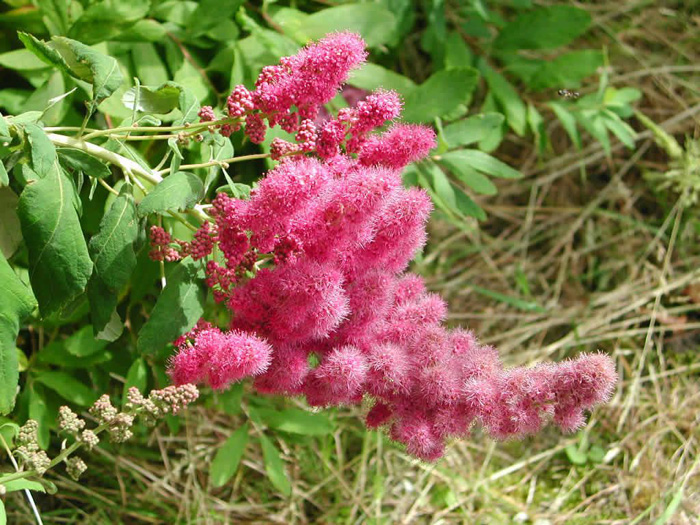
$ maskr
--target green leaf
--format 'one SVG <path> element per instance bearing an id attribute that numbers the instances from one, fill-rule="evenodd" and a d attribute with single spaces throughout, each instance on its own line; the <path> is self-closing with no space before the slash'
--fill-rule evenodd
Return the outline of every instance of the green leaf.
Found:
<path id="1" fill-rule="evenodd" d="M 226 391 L 218 393 L 216 399 L 218 404 L 225 413 L 231 415 L 236 415 L 240 413 L 241 409 L 241 404 L 243 393 L 243 383 L 239 382 L 234 384 Z"/>
<path id="2" fill-rule="evenodd" d="M 565 452 L 567 457 L 572 464 L 577 465 L 585 465 L 587 462 L 587 454 L 579 449 L 577 445 L 570 445 L 565 448 Z"/>
<path id="3" fill-rule="evenodd" d="M 133 26 L 138 21 L 146 17 L 151 5 L 150 0 L 101 0 L 97 2 L 91 2 L 80 18 L 70 28 L 68 35 L 74 38 L 78 38 L 88 44 L 92 44 L 110 39 Z"/>
<path id="4" fill-rule="evenodd" d="M 202 315 L 204 307 L 204 294 L 199 283 L 202 273 L 202 263 L 186 258 L 173 270 L 150 315 L 149 319 L 140 331 L 137 344 L 139 351 L 145 354 L 151 354 L 163 348 L 195 325 Z"/>
<path id="5" fill-rule="evenodd" d="M 46 43 L 26 33 L 19 32 L 18 36 L 25 46 L 43 60 L 51 65 L 55 66 L 77 79 L 87 82 L 92 85 L 92 98 L 88 113 L 93 113 L 99 103 L 116 91 L 122 85 L 123 77 L 117 60 L 102 54 L 83 43 L 64 37 L 53 37 L 50 43 Z"/>
<path id="6" fill-rule="evenodd" d="M 528 124 L 534 135 L 538 153 L 542 154 L 545 150 L 548 144 L 548 140 L 544 123 L 544 120 L 542 116 L 533 104 L 528 103 Z"/>
<path id="7" fill-rule="evenodd" d="M 633 149 L 635 144 L 636 134 L 634 130 L 616 114 L 611 111 L 606 109 L 601 114 L 607 128 L 628 148 Z"/>
<path id="8" fill-rule="evenodd" d="M 94 390 L 89 387 L 69 374 L 61 371 L 40 371 L 35 377 L 35 381 L 39 382 L 55 392 L 68 401 L 77 405 L 86 407 L 91 405 L 98 397 Z"/>
<path id="9" fill-rule="evenodd" d="M 137 76 L 141 83 L 149 85 L 159 85 L 168 81 L 169 75 L 167 68 L 161 59 L 155 46 L 151 43 L 135 43 L 131 45 L 131 54 L 135 67 Z"/>
<path id="10" fill-rule="evenodd" d="M 287 497 L 291 495 L 292 488 L 289 480 L 286 474 L 284 464 L 279 451 L 270 439 L 262 433 L 259 438 L 262 447 L 265 469 L 268 476 L 274 487 Z"/>
<path id="11" fill-rule="evenodd" d="M 654 525 L 665 525 L 674 515 L 681 504 L 683 500 L 684 492 L 684 484 L 682 484 L 676 491 L 673 497 L 664 511 L 654 523 Z"/>
<path id="12" fill-rule="evenodd" d="M 373 63 L 367 62 L 358 69 L 351 72 L 348 83 L 359 88 L 372 91 L 381 88 L 394 90 L 405 96 L 416 87 L 416 84 L 410 79 L 393 71 Z"/>
<path id="13" fill-rule="evenodd" d="M 563 46 L 571 42 L 587 30 L 591 22 L 591 17 L 587 11 L 576 7 L 564 5 L 557 5 L 549 7 L 542 7 L 522 13 L 500 30 L 498 36 L 494 42 L 494 47 L 500 50 L 543 49 L 552 49 Z"/>
<path id="14" fill-rule="evenodd" d="M 4 486 L 7 493 L 13 492 L 26 489 L 41 492 L 46 492 L 44 486 L 39 482 L 26 479 L 16 479 L 18 480 L 13 480 L 3 483 L 3 487 Z"/>
<path id="15" fill-rule="evenodd" d="M 498 192 L 496 186 L 485 176 L 464 163 L 456 162 L 451 158 L 445 159 L 439 156 L 436 160 L 445 166 L 465 184 L 476 193 L 487 195 L 494 195 Z"/>
<path id="16" fill-rule="evenodd" d="M 7 517 L 4 503 L 1 499 L 0 502 L 0 525 L 7 525 Z"/>
<path id="17" fill-rule="evenodd" d="M 105 284 L 100 275 L 94 272 L 88 281 L 87 294 L 90 307 L 90 316 L 93 326 L 95 337 L 107 341 L 114 341 L 120 336 L 123 330 L 123 325 L 116 310 L 118 302 L 118 293 Z"/>
<path id="18" fill-rule="evenodd" d="M 326 415 L 321 413 L 314 413 L 299 409 L 287 409 L 280 411 L 262 408 L 257 408 L 256 411 L 259 415 L 262 421 L 271 428 L 282 431 L 301 435 L 314 436 L 326 435 L 333 432 L 334 426 Z"/>
<path id="19" fill-rule="evenodd" d="M 125 380 L 123 395 L 123 403 L 126 403 L 128 399 L 127 395 L 130 388 L 135 387 L 143 394 L 147 388 L 148 370 L 145 360 L 142 358 L 138 358 L 133 362 L 128 371 Z"/>
<path id="20" fill-rule="evenodd" d="M 528 312 L 544 313 L 547 311 L 537 303 L 533 301 L 528 301 L 515 297 L 507 295 L 488 289 L 474 285 L 469 286 L 476 292 L 487 297 L 489 297 L 503 303 Z"/>
<path id="21" fill-rule="evenodd" d="M 607 131 L 606 122 L 602 115 L 602 111 L 594 110 L 583 110 L 575 114 L 577 120 L 594 138 L 600 142 L 607 156 L 610 157 L 612 152 L 611 149 L 610 139 Z"/>
<path id="22" fill-rule="evenodd" d="M 469 117 L 444 127 L 443 131 L 443 135 L 448 144 L 450 149 L 457 147 L 471 144 L 482 140 L 486 138 L 503 124 L 505 117 L 499 113 L 486 113 Z"/>
<path id="23" fill-rule="evenodd" d="M 45 133 L 42 128 L 35 124 L 26 124 L 24 129 L 30 148 L 30 156 L 33 170 L 41 179 L 54 172 L 58 162 L 56 150 L 54 146 Z"/>
<path id="24" fill-rule="evenodd" d="M 375 47 L 386 43 L 393 35 L 396 24 L 396 20 L 392 12 L 380 5 L 375 3 L 356 4 L 344 5 L 323 9 L 309 16 L 304 20 L 303 31 L 306 37 L 311 40 L 317 40 L 334 31 L 352 31 L 361 35 L 369 47 Z"/>
<path id="25" fill-rule="evenodd" d="M 40 448 L 45 450 L 48 446 L 50 441 L 50 435 L 51 415 L 45 399 L 45 390 L 40 387 L 29 388 L 28 401 L 28 418 L 37 421 L 39 425 L 38 434 L 38 441 Z"/>
<path id="26" fill-rule="evenodd" d="M 73 334 L 63 342 L 68 353 L 74 356 L 83 358 L 99 352 L 103 351 L 108 343 L 105 341 L 94 339 L 92 326 L 87 325 L 82 327 L 79 331 Z"/>
<path id="27" fill-rule="evenodd" d="M 96 274 L 100 276 L 103 282 L 114 291 L 117 292 L 126 285 L 136 265 L 136 257 L 134 245 L 139 234 L 139 223 L 136 212 L 136 207 L 128 186 L 124 185 L 100 223 L 99 231 L 91 240 L 89 244 L 89 251 L 93 261 Z"/>
<path id="28" fill-rule="evenodd" d="M 122 97 L 123 104 L 130 110 L 136 110 L 147 113 L 166 114 L 178 107 L 180 96 L 183 90 L 182 86 L 174 82 L 167 82 L 157 87 L 153 88 L 146 86 L 133 87 L 126 91 Z"/>
<path id="29" fill-rule="evenodd" d="M 577 127 L 576 120 L 573 114 L 566 109 L 560 102 L 550 102 L 548 105 L 550 106 L 561 123 L 564 129 L 571 139 L 576 148 L 580 150 L 582 147 L 581 137 Z"/>
<path id="30" fill-rule="evenodd" d="M 9 177 L 4 165 L 3 161 L 0 158 L 0 187 L 5 186 L 9 186 Z"/>
<path id="31" fill-rule="evenodd" d="M 403 117 L 407 122 L 431 122 L 434 118 L 443 116 L 451 111 L 460 104 L 468 104 L 471 99 L 471 95 L 476 86 L 478 78 L 478 72 L 472 68 L 456 68 L 458 69 L 443 70 L 434 74 L 423 83 L 412 90 L 405 98 L 405 107 Z"/>
<path id="32" fill-rule="evenodd" d="M 162 213 L 168 211 L 174 211 L 187 209 L 192 207 L 202 199 L 204 195 L 204 186 L 200 178 L 191 173 L 183 172 L 176 172 L 165 178 L 138 204 L 138 215 L 142 217 L 152 213 Z"/>
<path id="33" fill-rule="evenodd" d="M 22 239 L 21 227 L 17 212 L 18 196 L 8 187 L 0 187 L 0 252 L 4 257 L 8 259 L 14 254 L 21 243 Z"/>
<path id="34" fill-rule="evenodd" d="M 10 142 L 11 136 L 8 124 L 5 117 L 0 114 L 0 144 L 4 142 Z"/>
<path id="35" fill-rule="evenodd" d="M 460 190 L 456 189 L 455 194 L 457 208 L 460 212 L 462 214 L 468 217 L 472 217 L 478 220 L 486 220 L 487 216 L 483 209 L 476 204 L 470 197 Z"/>
<path id="36" fill-rule="evenodd" d="M 76 356 L 68 352 L 66 347 L 65 340 L 56 340 L 41 349 L 37 355 L 37 363 L 56 365 L 64 369 L 88 369 L 97 364 L 109 361 L 114 356 L 108 351 L 104 351 L 86 356 Z"/>
<path id="37" fill-rule="evenodd" d="M 47 64 L 36 56 L 30 51 L 26 49 L 19 49 L 0 54 L 0 66 L 10 69 L 20 71 L 43 69 L 47 68 Z"/>
<path id="38" fill-rule="evenodd" d="M 243 2 L 243 0 L 200 0 L 197 4 L 197 8 L 192 12 L 187 23 L 185 26 L 190 34 L 194 37 L 200 36 L 221 24 L 223 20 L 228 20 L 234 15 Z"/>
<path id="39" fill-rule="evenodd" d="M 55 170 L 49 175 L 26 186 L 20 197 L 18 211 L 23 235 L 28 247 L 30 280 L 38 300 L 42 315 L 47 316 L 58 311 L 82 293 L 92 272 L 92 264 L 82 232 L 75 206 L 78 198 L 70 181 L 60 170 Z"/>
<path id="40" fill-rule="evenodd" d="M 104 178 L 111 175 L 111 171 L 108 166 L 96 158 L 81 150 L 70 148 L 58 148 L 57 151 L 59 161 L 63 167 L 72 171 L 81 173 L 90 177 L 99 178 Z"/>
<path id="41" fill-rule="evenodd" d="M 74 14 L 71 10 L 71 4 L 70 0 L 36 0 L 36 4 L 44 15 L 43 20 L 49 30 L 53 34 L 65 34 L 69 27 L 69 20 Z"/>
<path id="42" fill-rule="evenodd" d="M 2 285 L 2 301 L 0 301 L 0 414 L 8 414 L 14 406 L 16 392 L 19 375 L 16 342 L 21 323 L 35 308 L 36 302 L 32 294 L 16 275 L 4 257 L 0 256 L 0 281 Z"/>
<path id="43" fill-rule="evenodd" d="M 212 486 L 216 488 L 224 486 L 233 476 L 237 470 L 243 455 L 249 437 L 248 430 L 248 422 L 235 431 L 224 443 L 217 451 L 212 461 L 209 471 Z"/>
<path id="44" fill-rule="evenodd" d="M 533 72 L 527 83 L 532 90 L 541 90 L 553 88 L 573 88 L 578 87 L 583 79 L 595 73 L 603 64 L 603 53 L 596 50 L 576 50 L 559 56 L 553 60 L 545 62 Z"/>
<path id="45" fill-rule="evenodd" d="M 515 89 L 502 75 L 491 68 L 484 60 L 480 60 L 479 65 L 479 70 L 484 77 L 496 101 L 502 109 L 509 125 L 514 132 L 520 136 L 524 135 L 527 123 L 527 108 Z"/>
<path id="46" fill-rule="evenodd" d="M 465 165 L 481 172 L 486 173 L 495 177 L 513 179 L 522 178 L 522 174 L 501 161 L 479 150 L 467 149 L 462 150 L 447 152 L 441 156 L 441 161 L 452 166 L 460 166 Z"/>

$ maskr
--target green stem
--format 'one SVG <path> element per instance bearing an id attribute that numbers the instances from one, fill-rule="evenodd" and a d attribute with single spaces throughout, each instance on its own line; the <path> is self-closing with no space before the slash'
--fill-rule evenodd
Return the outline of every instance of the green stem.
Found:
<path id="1" fill-rule="evenodd" d="M 165 126 L 161 127 L 145 126 L 140 127 L 136 126 L 127 126 L 103 130 L 94 131 L 82 138 L 86 141 L 96 137 L 118 133 L 145 132 L 157 132 L 155 133 L 166 132 L 191 131 L 197 129 L 205 129 L 209 127 L 239 122 L 241 118 L 234 118 L 228 117 L 217 120 L 177 126 Z"/>
<path id="2" fill-rule="evenodd" d="M 240 162 L 251 160 L 269 158 L 271 154 L 266 153 L 264 154 L 257 154 L 242 156 L 221 160 L 214 160 L 197 164 L 181 165 L 179 169 L 186 169 L 190 170 L 192 169 L 209 167 L 214 166 L 222 166 L 226 167 L 230 164 Z M 165 174 L 171 171 L 169 167 L 158 172 L 159 176 Z"/>

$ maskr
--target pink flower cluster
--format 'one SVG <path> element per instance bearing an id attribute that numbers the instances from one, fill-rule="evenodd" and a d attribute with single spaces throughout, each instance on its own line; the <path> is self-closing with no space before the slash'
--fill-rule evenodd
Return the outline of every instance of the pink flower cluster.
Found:
<path id="1" fill-rule="evenodd" d="M 248 200 L 237 200 L 220 193 L 212 204 L 215 224 L 197 237 L 201 250 L 188 249 L 190 254 L 210 252 L 209 240 L 216 245 L 221 262 L 207 261 L 207 281 L 217 301 L 224 303 L 232 314 L 227 332 L 203 322 L 176 342 L 179 351 L 170 364 L 170 375 L 176 384 L 204 382 L 217 389 L 248 376 L 255 376 L 254 388 L 267 394 L 303 395 L 313 407 L 371 402 L 366 424 L 373 428 L 382 426 L 414 456 L 430 461 L 442 456 L 447 439 L 467 436 L 474 423 L 481 423 L 493 437 L 501 439 L 534 433 L 550 420 L 568 432 L 583 425 L 583 412 L 608 399 L 617 377 L 611 359 L 601 354 L 581 355 L 575 360 L 529 368 L 504 369 L 494 348 L 480 344 L 470 332 L 445 328 L 446 304 L 440 297 L 427 291 L 420 276 L 405 272 L 410 261 L 424 243 L 431 202 L 425 191 L 402 186 L 401 168 L 425 156 L 435 145 L 435 134 L 427 127 L 396 125 L 380 136 L 370 132 L 398 116 L 401 105 L 395 94 L 381 90 L 323 124 L 319 133 L 310 122 L 321 103 L 334 95 L 349 69 L 365 57 L 359 38 L 343 32 L 327 38 L 262 73 L 251 102 L 272 123 L 288 124 L 289 108 L 294 105 L 306 120 L 297 130 L 299 143 L 314 141 L 317 156 L 295 155 L 285 159 L 262 179 Z M 241 90 L 228 111 L 249 112 L 249 101 Z"/>

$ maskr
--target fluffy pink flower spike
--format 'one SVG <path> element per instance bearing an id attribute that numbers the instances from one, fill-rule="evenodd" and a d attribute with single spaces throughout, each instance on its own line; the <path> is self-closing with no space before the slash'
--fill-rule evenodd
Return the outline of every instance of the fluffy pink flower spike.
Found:
<path id="1" fill-rule="evenodd" d="M 402 102 L 395 92 L 379 90 L 318 127 L 312 122 L 320 107 L 336 94 L 352 68 L 358 66 L 367 56 L 361 38 L 350 33 L 336 33 L 263 70 L 253 92 L 237 86 L 227 101 L 228 116 L 238 118 L 253 142 L 263 140 L 266 126 L 278 125 L 296 134 L 296 143 L 276 141 L 271 151 L 282 163 L 266 174 L 246 202 L 220 194 L 213 203 L 214 224 L 205 224 L 191 243 L 173 242 L 167 233 L 157 228 L 152 231 L 153 256 L 171 261 L 185 255 L 206 259 L 215 249 L 219 259 L 207 259 L 207 281 L 217 302 L 224 303 L 232 315 L 228 332 L 202 322 L 176 342 L 178 351 L 168 369 L 174 383 L 203 382 L 218 390 L 251 375 L 256 389 L 265 394 L 304 395 L 311 406 L 357 404 L 366 398 L 373 404 L 366 419 L 369 428 L 383 427 L 413 455 L 429 462 L 443 455 L 447 440 L 467 437 L 474 424 L 481 424 L 494 439 L 519 437 L 537 432 L 550 421 L 568 433 L 584 425 L 584 412 L 609 399 L 617 379 L 613 361 L 604 354 L 582 354 L 570 361 L 505 370 L 494 348 L 480 344 L 470 331 L 446 329 L 447 306 L 440 297 L 427 291 L 421 277 L 405 272 L 410 260 L 424 244 L 431 200 L 422 189 L 402 187 L 401 168 L 426 156 L 435 145 L 435 133 L 426 126 L 396 124 L 380 135 L 376 130 L 399 117 Z M 203 108 L 200 118 L 211 121 L 214 112 Z M 313 355 L 319 364 L 313 368 L 309 364 Z"/>

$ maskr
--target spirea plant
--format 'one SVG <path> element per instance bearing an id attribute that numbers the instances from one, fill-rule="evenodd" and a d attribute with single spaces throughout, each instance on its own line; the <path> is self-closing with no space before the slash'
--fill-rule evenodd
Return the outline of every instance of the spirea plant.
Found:
<path id="1" fill-rule="evenodd" d="M 137 383 L 145 359 L 170 351 L 167 372 L 183 402 L 167 403 L 174 413 L 196 398 L 194 383 L 221 391 L 249 377 L 260 395 L 303 396 L 311 407 L 371 404 L 365 418 L 368 428 L 383 428 L 414 457 L 433 462 L 443 455 L 447 440 L 466 437 L 476 423 L 496 440 L 533 434 L 550 421 L 568 433 L 584 425 L 584 413 L 608 398 L 617 378 L 612 360 L 602 354 L 584 354 L 567 362 L 505 369 L 495 348 L 481 344 L 471 331 L 446 328 L 447 304 L 427 289 L 421 277 L 407 271 L 409 263 L 424 244 L 432 200 L 423 189 L 405 186 L 402 171 L 437 147 L 436 135 L 429 126 L 401 122 L 402 100 L 396 92 L 382 89 L 361 94 L 356 104 L 334 111 L 328 105 L 367 56 L 363 39 L 350 32 L 333 33 L 262 70 L 254 87 L 235 86 L 222 108 L 202 107 L 188 90 L 173 81 L 157 87 L 136 86 L 122 97 L 133 116 L 116 127 L 88 128 L 96 107 L 122 84 L 117 62 L 74 40 L 57 36 L 49 43 L 22 34 L 26 48 L 62 72 L 92 86 L 82 127 L 47 128 L 39 111 L 0 118 L 0 182 L 18 194 L 17 213 L 21 235 L 10 256 L 21 244 L 28 271 L 16 273 L 4 257 L 0 262 L 4 287 L 0 324 L 3 376 L 0 407 L 5 414 L 14 406 L 20 366 L 14 344 L 20 325 L 37 306 L 44 320 L 69 316 L 78 301 L 88 299 L 94 334 L 98 340 L 115 341 L 124 328 L 117 306 L 136 267 L 161 271 L 162 291 L 142 327 L 129 326 L 141 359 L 126 383 Z M 116 417 L 124 438 L 135 413 L 151 414 L 153 401 L 130 389 L 126 412 L 94 415 L 111 401 L 72 378 L 68 388 L 60 371 L 47 371 L 31 379 L 90 409 L 101 430 L 111 430 Z M 248 194 L 245 185 L 232 181 L 228 172 L 233 164 L 263 159 L 274 163 Z M 89 203 L 99 191 L 109 195 L 106 212 L 92 234 L 85 236 L 82 195 L 89 182 Z M 14 452 L 35 475 L 54 464 L 33 440 L 21 438 Z M 94 356 L 92 345 L 66 341 L 63 348 L 45 352 L 47 363 Z M 169 154 L 153 167 L 128 144 L 135 141 L 167 141 Z M 281 129 L 288 135 L 272 139 L 268 153 L 234 156 L 229 138 L 260 144 Z M 61 428 L 69 426 L 76 444 L 95 445 L 73 413 L 61 408 Z M 212 147 L 210 160 L 186 165 L 186 149 L 201 143 Z M 213 192 L 208 190 L 221 169 L 229 184 Z M 164 125 L 152 114 L 175 113 L 172 125 Z M 205 312 L 205 288 L 218 306 Z M 108 184 L 113 169 L 123 177 L 118 187 Z M 21 435 L 34 435 L 33 422 Z M 151 260 L 138 262 L 143 249 Z"/>

